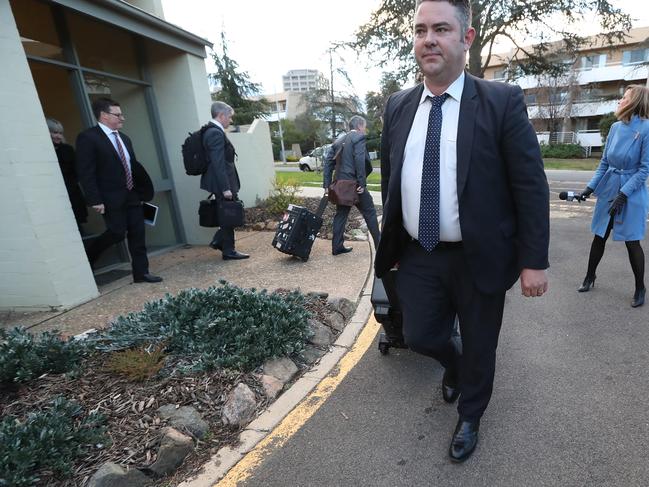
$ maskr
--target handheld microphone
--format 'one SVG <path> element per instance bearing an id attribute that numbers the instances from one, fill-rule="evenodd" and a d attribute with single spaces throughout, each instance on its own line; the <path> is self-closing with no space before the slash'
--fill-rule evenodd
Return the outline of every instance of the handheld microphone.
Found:
<path id="1" fill-rule="evenodd" d="M 582 193 L 571 191 L 565 192 L 565 191 L 559 193 L 559 199 L 562 200 L 569 201 L 573 201 L 575 200 L 579 202 L 587 200 L 587 196 L 583 196 Z"/>

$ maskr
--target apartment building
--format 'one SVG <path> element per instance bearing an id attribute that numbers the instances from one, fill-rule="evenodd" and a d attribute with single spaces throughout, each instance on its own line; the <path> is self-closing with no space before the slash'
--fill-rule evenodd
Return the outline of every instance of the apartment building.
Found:
<path id="1" fill-rule="evenodd" d="M 592 36 L 576 56 L 561 58 L 561 45 L 556 44 L 555 55 L 569 66 L 565 74 L 557 77 L 541 76 L 519 76 L 513 81 L 524 89 L 529 115 L 541 142 L 549 142 L 551 137 L 557 141 L 578 143 L 587 148 L 598 149 L 602 147 L 602 139 L 599 129 L 599 122 L 604 115 L 614 112 L 626 86 L 630 84 L 646 84 L 648 75 L 649 63 L 649 26 L 630 30 L 624 42 L 610 45 L 598 36 Z M 516 61 L 512 52 L 494 55 L 485 72 L 485 79 L 502 80 L 507 79 L 508 70 L 516 70 Z"/>
<path id="2" fill-rule="evenodd" d="M 284 91 L 289 92 L 305 92 L 320 89 L 326 89 L 328 86 L 328 81 L 318 70 L 310 69 L 289 70 L 282 78 Z"/>

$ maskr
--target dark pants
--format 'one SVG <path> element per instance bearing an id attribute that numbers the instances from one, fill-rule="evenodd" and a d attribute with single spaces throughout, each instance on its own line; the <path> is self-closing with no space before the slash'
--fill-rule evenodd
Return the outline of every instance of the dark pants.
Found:
<path id="1" fill-rule="evenodd" d="M 505 292 L 487 295 L 480 292 L 475 286 L 462 248 L 435 250 L 429 253 L 414 240 L 408 245 L 401 258 L 397 275 L 397 291 L 403 315 L 404 335 L 406 344 L 414 351 L 434 358 L 459 377 L 460 397 L 458 403 L 458 412 L 462 420 L 479 420 L 486 408 L 491 396 L 495 371 L 496 351 L 503 313 Z M 459 319 L 462 343 L 462 355 L 458 354 L 453 336 L 454 317 L 456 313 Z"/>
<path id="2" fill-rule="evenodd" d="M 223 254 L 230 254 L 234 252 L 235 248 L 235 238 L 234 229 L 231 227 L 221 227 L 215 233 L 211 242 L 221 247 Z"/>
<path id="3" fill-rule="evenodd" d="M 89 245 L 87 253 L 91 267 L 102 253 L 109 247 L 122 241 L 127 238 L 128 249 L 131 257 L 132 273 L 135 278 L 140 277 L 149 272 L 149 265 L 145 242 L 145 230 L 142 206 L 138 196 L 134 194 L 129 196 L 129 203 L 126 207 L 118 209 L 107 209 L 103 216 L 108 229 Z"/>
<path id="4" fill-rule="evenodd" d="M 355 205 L 361 213 L 366 223 L 376 248 L 378 246 L 380 235 L 376 212 L 372 197 L 366 189 L 363 193 L 359 195 L 359 202 Z M 333 225 L 332 249 L 335 251 L 341 249 L 344 245 L 344 232 L 349 212 L 352 207 L 337 205 Z"/>

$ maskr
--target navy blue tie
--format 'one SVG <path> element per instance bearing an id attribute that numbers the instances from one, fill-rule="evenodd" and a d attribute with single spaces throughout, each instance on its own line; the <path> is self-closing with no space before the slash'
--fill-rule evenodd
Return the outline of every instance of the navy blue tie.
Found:
<path id="1" fill-rule="evenodd" d="M 439 242 L 440 229 L 439 220 L 440 192 L 440 143 L 442 123 L 442 106 L 449 94 L 445 93 L 440 96 L 427 97 L 431 102 L 431 108 L 429 113 L 427 133 L 424 152 L 422 175 L 419 220 L 418 240 L 422 247 L 428 251 L 432 251 Z"/>

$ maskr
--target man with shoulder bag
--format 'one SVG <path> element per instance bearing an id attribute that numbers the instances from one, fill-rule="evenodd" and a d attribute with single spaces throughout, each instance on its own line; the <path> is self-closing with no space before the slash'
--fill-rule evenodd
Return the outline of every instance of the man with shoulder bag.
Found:
<path id="1" fill-rule="evenodd" d="M 223 202 L 237 201 L 237 194 L 240 189 L 240 182 L 235 164 L 235 152 L 234 147 L 225 134 L 225 130 L 230 124 L 234 115 L 234 109 L 222 101 L 212 103 L 210 127 L 203 132 L 203 144 L 208 162 L 207 170 L 201 177 L 200 188 L 214 194 L 219 206 L 223 206 Z M 234 227 L 220 221 L 220 226 L 209 245 L 213 249 L 222 251 L 223 260 L 232 260 L 247 259 L 249 255 L 235 250 L 235 242 Z"/>
<path id="2" fill-rule="evenodd" d="M 378 246 L 380 235 L 376 212 L 373 200 L 366 187 L 366 178 L 372 170 L 366 145 L 366 120 L 360 116 L 353 116 L 349 121 L 350 132 L 340 136 L 331 146 L 325 156 L 323 179 L 323 185 L 330 201 L 337 205 L 333 225 L 332 254 L 337 255 L 350 252 L 353 248 L 344 246 L 344 231 L 351 205 L 356 206 L 363 216 L 376 248 Z M 355 181 L 352 190 L 356 192 L 357 198 L 350 198 L 346 186 L 349 181 Z M 335 181 L 332 182 L 332 175 L 335 168 Z"/>

